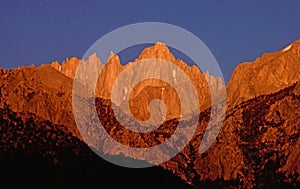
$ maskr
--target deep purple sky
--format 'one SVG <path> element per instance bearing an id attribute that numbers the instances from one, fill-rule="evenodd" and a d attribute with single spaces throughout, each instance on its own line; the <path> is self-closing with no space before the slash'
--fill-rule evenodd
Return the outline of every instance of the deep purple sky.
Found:
<path id="1" fill-rule="evenodd" d="M 190 31 L 200 38 L 210 49 L 215 56 L 223 72 L 226 81 L 229 79 L 234 67 L 244 61 L 251 61 L 265 52 L 272 52 L 282 48 L 300 37 L 300 1 L 290 1 L 245 1 L 241 2 L 237 0 L 217 1 L 179 0 L 181 1 L 148 0 L 144 1 L 140 0 L 133 1 L 125 0 L 95 0 L 69 1 L 15 0 L 0 1 L 0 67 L 11 68 L 23 65 L 49 63 L 55 60 L 61 61 L 67 57 L 75 56 L 82 57 L 86 50 L 98 39 L 105 34 L 121 26 L 134 23 L 148 21 L 163 22 L 179 26 Z"/>

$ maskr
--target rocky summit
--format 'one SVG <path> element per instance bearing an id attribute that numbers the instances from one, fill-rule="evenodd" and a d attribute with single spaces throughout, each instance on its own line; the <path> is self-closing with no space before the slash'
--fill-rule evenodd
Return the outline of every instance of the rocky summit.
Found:
<path id="1" fill-rule="evenodd" d="M 166 83 L 159 80 L 152 80 L 139 83 L 131 92 L 129 96 L 129 102 L 133 116 L 128 116 L 128 112 L 121 112 L 123 101 L 118 104 L 111 103 L 112 88 L 119 75 L 133 64 L 137 64 L 144 60 L 156 58 L 170 62 L 181 69 L 188 77 L 195 87 L 201 107 L 200 112 L 193 112 L 193 102 L 186 102 L 185 107 L 194 113 L 182 122 L 187 126 L 197 122 L 197 129 L 192 139 L 181 152 L 171 159 L 159 166 L 179 177 L 186 183 L 181 187 L 211 188 L 298 188 L 300 181 L 300 125 L 300 86 L 299 82 L 300 76 L 299 70 L 300 60 L 300 39 L 278 51 L 265 54 L 251 62 L 246 62 L 237 66 L 227 86 L 222 83 L 220 78 L 215 78 L 208 73 L 204 73 L 195 66 L 188 65 L 174 56 L 165 44 L 159 42 L 144 49 L 136 60 L 122 65 L 117 54 L 112 53 L 106 64 L 102 64 L 96 54 L 92 54 L 86 61 L 74 57 L 70 58 L 61 63 L 55 62 L 37 67 L 21 67 L 9 70 L 0 69 L 0 79 L 1 163 L 7 161 L 7 156 L 15 153 L 16 148 L 26 159 L 41 148 L 38 158 L 45 159 L 56 165 L 69 165 L 82 159 L 84 166 L 88 159 L 95 159 L 94 155 L 85 145 L 75 123 L 72 107 L 72 89 L 74 78 L 84 79 L 81 75 L 76 75 L 77 69 L 82 63 L 87 66 L 95 66 L 90 70 L 101 70 L 96 86 L 94 99 L 97 110 L 97 115 L 89 115 L 93 118 L 98 117 L 106 131 L 118 142 L 128 146 L 141 147 L 148 147 L 157 145 L 165 141 L 173 134 L 180 119 L 180 109 L 178 97 L 172 87 Z M 226 88 L 227 94 L 227 110 L 221 130 L 216 140 L 206 152 L 199 154 L 199 147 L 211 115 L 211 96 L 208 83 L 218 91 Z M 148 133 L 137 133 L 124 128 L 115 118 L 116 114 L 121 115 L 123 122 L 129 125 L 137 124 L 134 119 L 141 120 L 149 117 L 149 102 L 154 99 L 159 99 L 164 102 L 169 111 L 162 125 L 156 131 Z M 86 125 L 87 133 L 93 141 L 95 134 L 99 140 L 97 148 L 107 155 L 119 158 L 122 154 L 119 149 L 104 140 L 102 135 L 94 132 L 90 125 Z M 163 158 L 164 151 L 151 155 L 155 158 Z M 166 73 L 167 78 L 173 80 L 177 78 L 172 73 Z M 132 82 L 133 73 L 128 75 L 128 82 Z M 65 159 L 63 154 L 69 154 L 72 160 Z M 145 70 L 139 69 L 135 73 L 144 74 Z M 118 95 L 123 98 L 125 91 L 119 91 Z M 127 158 L 140 159 L 130 154 Z M 181 135 L 182 141 L 186 140 L 185 135 Z M 184 96 L 189 91 L 183 91 Z M 179 89 L 184 89 L 179 84 Z"/>

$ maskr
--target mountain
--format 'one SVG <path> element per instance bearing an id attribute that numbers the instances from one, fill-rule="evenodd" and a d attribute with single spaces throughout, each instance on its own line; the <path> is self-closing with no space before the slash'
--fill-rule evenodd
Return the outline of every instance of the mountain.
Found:
<path id="1" fill-rule="evenodd" d="M 117 55 L 112 52 L 109 59 L 106 64 L 102 64 L 96 54 L 91 55 L 87 61 L 84 61 L 86 64 L 85 68 L 89 67 L 89 62 L 94 61 L 98 62 L 98 66 L 102 68 L 98 81 L 96 89 L 96 97 L 106 99 L 111 99 L 112 87 L 120 73 L 132 65 L 140 62 L 143 60 L 147 60 L 155 58 L 166 61 L 179 67 L 189 78 L 194 86 L 199 97 L 199 101 L 201 109 L 209 108 L 211 96 L 207 80 L 208 77 L 212 87 L 216 88 L 216 91 L 224 88 L 225 87 L 220 78 L 215 78 L 207 73 L 203 73 L 195 66 L 189 66 L 180 59 L 176 59 L 165 44 L 158 42 L 152 46 L 145 48 L 137 59 L 122 66 L 120 59 Z M 157 80 L 149 80 L 135 88 L 133 95 L 131 95 L 129 101 L 134 102 L 135 108 L 141 110 L 138 112 L 144 112 L 144 114 L 134 116 L 141 119 L 147 117 L 145 112 L 148 112 L 149 99 L 158 98 L 162 99 L 167 106 L 174 106 L 174 101 L 178 98 L 174 95 L 170 98 L 170 93 L 166 93 L 171 89 L 167 85 Z M 60 65 L 56 62 L 54 62 L 50 65 L 68 77 L 74 78 L 74 74 L 68 74 L 73 72 L 77 69 L 79 60 L 74 57 L 65 61 Z M 125 77 L 130 79 L 126 82 L 131 84 L 136 73 L 143 75 L 149 70 L 167 69 L 164 67 L 158 67 L 153 63 L 156 61 L 150 60 L 153 64 L 146 70 L 142 67 L 139 68 Z M 174 80 L 176 73 L 174 69 L 173 72 L 167 73 L 167 80 Z M 176 112 L 171 110 L 168 119 L 177 118 L 179 117 Z M 186 109 L 194 110 L 193 104 L 189 102 L 185 103 Z M 161 93 L 160 97 L 155 96 L 157 90 L 161 91 L 165 89 L 165 93 Z M 119 93 L 115 96 L 124 96 L 124 91 L 115 91 Z M 186 85 L 181 84 L 179 89 L 181 89 Z M 121 87 L 126 84 L 120 83 Z M 122 104 L 124 102 L 120 102 L 118 105 Z M 84 76 L 79 76 L 77 77 L 81 78 Z M 173 107 L 174 110 L 179 109 Z M 143 103 L 136 103 L 140 101 Z M 91 70 L 97 70 L 95 68 Z"/>
<path id="2" fill-rule="evenodd" d="M 213 187 L 228 188 L 234 187 L 239 188 L 289 188 L 299 186 L 300 176 L 299 161 L 300 145 L 299 135 L 300 131 L 299 124 L 300 119 L 299 115 L 300 99 L 299 93 L 300 85 L 296 83 L 275 93 L 260 96 L 244 102 L 227 112 L 226 117 L 218 137 L 214 144 L 204 154 L 199 154 L 198 149 L 205 127 L 209 118 L 209 110 L 202 113 L 198 131 L 193 139 L 187 147 L 178 155 L 170 161 L 165 163 L 163 167 L 170 170 L 176 170 L 175 174 L 179 175 L 197 188 L 209 188 Z"/>
<path id="3" fill-rule="evenodd" d="M 57 62 L 39 67 L 22 67 L 10 70 L 0 70 L 0 108 L 11 113 L 2 113 L 1 117 L 5 120 L 14 120 L 16 115 L 25 114 L 33 115 L 39 118 L 32 121 L 37 127 L 45 128 L 43 120 L 53 125 L 49 130 L 61 129 L 81 145 L 84 145 L 74 120 L 72 109 L 72 99 L 71 95 L 73 82 L 77 68 L 82 63 L 84 69 L 89 68 L 94 71 L 102 69 L 95 91 L 95 98 L 89 99 L 95 101 L 97 111 L 97 115 L 91 115 L 84 119 L 99 117 L 107 133 L 120 143 L 131 146 L 140 147 L 154 146 L 165 141 L 172 135 L 178 124 L 179 115 L 177 102 L 178 98 L 167 84 L 156 80 L 143 82 L 138 85 L 134 89 L 129 97 L 132 109 L 137 119 L 142 119 L 149 116 L 148 106 L 151 99 L 162 99 L 170 111 L 162 125 L 154 132 L 148 133 L 136 133 L 124 128 L 114 116 L 119 115 L 127 125 L 139 125 L 126 111 L 122 112 L 123 100 L 117 103 L 111 102 L 112 87 L 119 75 L 132 65 L 141 63 L 145 59 L 156 58 L 168 61 L 177 66 L 189 77 L 195 87 L 199 98 L 201 110 L 199 120 L 193 109 L 193 102 L 188 102 L 184 105 L 194 114 L 183 121 L 185 127 L 197 122 L 197 129 L 191 141 L 180 153 L 160 166 L 176 175 L 189 184 L 196 188 L 250 188 L 299 187 L 300 177 L 300 144 L 299 135 L 300 131 L 299 122 L 300 91 L 298 67 L 300 56 L 299 47 L 300 39 L 280 51 L 266 54 L 252 62 L 241 63 L 235 70 L 226 88 L 228 97 L 226 116 L 219 134 L 212 146 L 205 153 L 199 153 L 199 145 L 211 117 L 209 83 L 218 90 L 226 89 L 220 79 L 201 72 L 197 67 L 188 65 L 181 60 L 175 58 L 166 45 L 158 42 L 152 46 L 145 48 L 137 59 L 124 65 L 121 64 L 118 55 L 111 53 L 110 59 L 103 65 L 95 53 L 86 60 L 80 60 L 74 57 L 64 61 L 61 65 Z M 96 148 L 106 154 L 118 158 L 122 154 L 117 147 L 104 140 L 102 135 L 91 129 L 91 125 L 86 125 L 86 129 L 91 141 L 100 136 Z M 12 132 L 8 135 L 6 130 L 2 129 L 4 143 L 8 143 L 11 136 L 22 138 L 22 132 Z M 4 128 L 16 125 L 25 126 L 17 121 L 9 121 L 13 124 L 3 124 Z M 151 155 L 157 158 L 163 158 L 165 154 L 161 151 Z M 173 73 L 166 73 L 166 78 L 174 80 Z M 132 82 L 133 75 L 129 73 L 127 82 Z M 139 69 L 136 73 L 143 75 L 146 70 Z M 125 158 L 139 159 L 134 154 Z M 78 75 L 79 81 L 84 80 L 84 75 Z M 118 95 L 123 97 L 125 91 L 119 91 Z M 71 149 L 65 148 L 66 153 L 73 153 Z M 10 144 L 6 149 L 14 149 L 14 145 Z M 50 143 L 38 141 L 47 147 Z M 181 137 L 184 142 L 187 138 L 183 133 Z M 81 151 L 76 157 L 81 160 Z M 32 135 L 32 131 L 25 135 Z M 162 93 L 162 87 L 166 92 Z M 155 68 L 150 66 L 150 70 Z"/>
<path id="4" fill-rule="evenodd" d="M 58 72 L 49 65 L 43 65 L 37 68 L 33 66 L 27 67 L 21 67 L 10 70 L 0 70 L 0 107 L 3 108 L 5 103 L 15 112 L 24 112 L 33 113 L 55 124 L 64 124 L 70 126 L 67 128 L 77 136 L 80 136 L 75 123 L 72 111 L 71 96 L 73 80 Z"/>
<path id="5" fill-rule="evenodd" d="M 277 91 L 291 85 L 296 82 L 300 80 L 300 40 L 298 40 L 293 43 L 282 49 L 276 52 L 268 53 L 264 54 L 260 57 L 256 59 L 252 62 L 246 62 L 241 64 L 236 67 L 229 82 L 228 81 L 227 88 L 228 98 L 233 105 L 240 103 L 254 97 L 265 94 L 269 94 Z"/>

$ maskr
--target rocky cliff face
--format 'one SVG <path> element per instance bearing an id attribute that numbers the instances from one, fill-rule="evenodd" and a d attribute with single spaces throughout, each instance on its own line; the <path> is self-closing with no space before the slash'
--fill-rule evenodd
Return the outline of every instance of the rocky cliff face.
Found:
<path id="1" fill-rule="evenodd" d="M 201 118 L 197 134 L 188 147 L 181 153 L 168 162 L 163 165 L 166 168 L 172 170 L 197 188 L 201 188 L 212 187 L 217 185 L 222 188 L 282 188 L 299 187 L 300 177 L 299 160 L 299 136 L 300 132 L 299 123 L 299 108 L 300 104 L 299 89 L 299 84 L 295 84 L 278 92 L 267 95 L 262 95 L 247 101 L 237 106 L 228 112 L 220 133 L 216 141 L 208 151 L 202 154 L 198 154 L 198 146 L 207 122 L 208 112 L 203 112 Z"/>
<path id="2" fill-rule="evenodd" d="M 145 59 L 151 61 L 150 66 L 146 69 L 143 67 L 138 68 L 139 70 L 132 71 L 127 76 L 127 81 L 122 81 L 120 85 L 127 83 L 131 83 L 137 74 L 144 75 L 149 70 L 156 70 L 160 69 L 165 70 L 169 68 L 163 67 L 156 67 L 154 58 L 166 61 L 179 67 L 187 76 L 191 81 L 199 97 L 199 103 L 202 111 L 210 106 L 211 96 L 209 88 L 208 81 L 211 83 L 211 87 L 215 88 L 216 91 L 221 90 L 225 87 L 220 78 L 215 78 L 207 73 L 203 74 L 196 66 L 189 66 L 184 62 L 182 60 L 176 59 L 165 44 L 158 42 L 156 44 L 144 49 L 136 60 L 123 66 L 122 67 L 119 56 L 111 52 L 110 58 L 106 64 L 101 64 L 99 59 L 94 53 L 87 61 L 83 61 L 87 64 L 85 67 L 89 67 L 92 61 L 97 61 L 98 65 L 101 69 L 101 73 L 99 75 L 97 86 L 95 92 L 96 97 L 104 99 L 111 99 L 112 91 L 113 86 L 121 72 L 134 64 L 138 64 Z M 131 92 L 129 99 L 131 108 L 133 110 L 139 110 L 135 115 L 136 118 L 142 120 L 150 116 L 148 108 L 151 99 L 161 99 L 165 103 L 167 107 L 171 107 L 169 114 L 168 112 L 167 119 L 180 118 L 180 109 L 174 106 L 173 102 L 178 101 L 178 97 L 172 92 L 172 88 L 165 83 L 158 80 L 149 80 L 141 82 L 141 83 L 131 91 L 127 90 L 128 91 L 116 91 L 118 96 L 124 96 L 126 92 Z M 70 78 L 74 78 L 74 74 L 80 62 L 81 61 L 75 58 L 71 58 L 63 62 L 61 66 L 56 62 L 52 62 L 51 66 Z M 177 80 L 183 79 L 176 76 L 176 69 L 171 72 L 165 71 L 167 75 L 167 80 Z M 193 107 L 195 102 L 187 102 L 185 105 L 186 109 L 191 110 L 191 114 L 196 111 Z M 183 82 L 179 88 L 180 91 L 184 91 L 185 84 Z M 125 106 L 123 102 L 119 102 L 118 106 Z M 78 75 L 79 78 L 84 79 L 83 76 Z M 182 94 L 187 96 L 189 94 Z M 124 98 L 123 101 L 128 100 Z M 91 70 L 97 70 L 96 68 Z"/>
<path id="3" fill-rule="evenodd" d="M 199 153 L 199 146 L 210 117 L 210 108 L 201 113 L 200 118 L 196 132 L 189 144 L 177 155 L 170 160 L 160 166 L 169 170 L 197 188 L 208 188 L 217 186 L 223 188 L 263 188 L 286 187 L 294 187 L 299 186 L 300 179 L 299 150 L 300 152 L 299 139 L 300 131 L 299 124 L 300 90 L 300 85 L 296 83 L 275 93 L 264 95 L 251 99 L 240 104 L 234 108 L 228 111 L 220 133 L 217 139 L 211 147 L 204 153 Z M 101 99 L 96 99 L 96 105 L 101 122 L 108 133 L 118 142 L 131 147 L 149 147 L 157 145 L 167 140 L 172 134 L 176 128 L 178 120 L 171 120 L 166 122 L 154 132 L 148 133 L 136 133 L 122 127 L 116 119 L 112 110 L 112 105 L 109 100 Z M 88 127 L 88 135 L 99 145 L 95 147 L 108 154 L 112 154 L 116 155 L 123 152 L 118 147 L 106 141 L 104 135 Z M 157 151 L 149 156 L 155 158 L 163 158 L 166 154 L 162 151 Z M 184 126 L 190 126 L 196 119 L 184 121 Z M 138 124 L 133 120 L 127 120 L 127 125 L 134 124 Z M 93 137 L 96 133 L 100 134 L 100 139 Z M 134 155 L 128 155 L 132 158 L 140 159 Z M 184 142 L 185 135 L 180 136 Z M 125 120 L 127 116 L 123 116 Z M 92 115 L 89 117 L 96 117 Z"/>
<path id="4" fill-rule="evenodd" d="M 72 108 L 72 99 L 71 95 L 73 82 L 78 66 L 83 61 L 76 58 L 72 57 L 65 60 L 61 65 L 57 62 L 54 62 L 50 65 L 43 65 L 39 67 L 22 67 L 10 70 L 0 70 L 0 85 L 1 89 L 0 104 L 2 108 L 5 102 L 14 112 L 26 112 L 33 113 L 55 124 L 66 124 L 71 132 L 78 137 L 81 138 L 73 117 Z M 143 50 L 140 56 L 135 61 L 122 66 L 118 56 L 112 53 L 108 62 L 104 65 L 95 54 L 91 55 L 87 60 L 83 60 L 86 64 L 86 68 L 92 68 L 89 70 L 97 70 L 102 67 L 102 71 L 98 80 L 98 87 L 96 87 L 96 97 L 103 99 L 110 99 L 112 87 L 116 79 L 121 72 L 132 64 L 137 63 L 142 60 L 156 58 L 165 60 L 180 67 L 191 80 L 196 89 L 199 97 L 199 102 L 202 110 L 210 105 L 210 95 L 207 82 L 205 77 L 209 78 L 211 82 L 214 81 L 214 86 L 219 89 L 225 88 L 220 79 L 215 78 L 207 73 L 202 74 L 198 68 L 194 66 L 189 66 L 181 60 L 176 59 L 167 46 L 161 43 L 156 44 Z M 180 106 L 174 102 L 178 101 L 178 97 L 173 88 L 160 81 L 147 81 L 138 85 L 133 91 L 130 97 L 130 103 L 132 112 L 137 119 L 142 120 L 150 116 L 148 108 L 150 100 L 155 99 L 160 99 L 164 101 L 169 111 L 165 120 L 169 120 L 180 117 Z M 193 109 L 194 101 L 189 104 L 185 104 L 186 109 Z M 174 80 L 174 73 L 169 73 L 168 78 Z M 144 70 L 140 69 L 138 73 L 143 74 Z M 131 79 L 134 75 L 129 76 Z"/>
<path id="5" fill-rule="evenodd" d="M 126 124 L 136 124 L 132 117 L 126 116 L 126 112 L 113 112 L 112 107 L 116 105 L 110 102 L 111 89 L 118 75 L 130 65 L 142 60 L 152 58 L 157 58 L 169 61 L 182 69 L 192 81 L 198 93 L 201 107 L 200 120 L 193 117 L 183 122 L 187 126 L 195 121 L 198 122 L 196 133 L 188 144 L 178 155 L 160 166 L 171 171 L 196 188 L 210 188 L 214 187 L 227 188 L 263 188 L 286 187 L 299 187 L 300 177 L 300 141 L 299 137 L 300 129 L 299 125 L 300 89 L 299 80 L 300 40 L 278 52 L 266 54 L 252 63 L 244 63 L 236 68 L 227 88 L 229 108 L 226 113 L 226 117 L 219 135 L 213 145 L 204 153 L 200 154 L 198 149 L 210 117 L 210 96 L 206 79 L 210 77 L 217 89 L 225 88 L 219 80 L 209 75 L 201 73 L 197 67 L 187 65 L 181 60 L 177 60 L 164 44 L 159 43 L 145 49 L 135 61 L 122 66 L 119 57 L 113 54 L 107 64 L 103 65 L 94 53 L 86 62 L 88 66 L 93 62 L 97 62 L 102 69 L 102 73 L 99 78 L 95 101 L 98 115 L 91 115 L 91 118 L 99 117 L 106 130 L 114 139 L 123 144 L 138 147 L 148 147 L 163 143 L 174 131 L 178 123 L 176 110 L 156 131 L 149 134 L 140 134 L 124 129 L 114 117 L 114 113 L 119 113 Z M 0 69 L 0 105 L 4 112 L 8 108 L 15 112 L 28 112 L 47 120 L 56 125 L 65 125 L 64 132 L 71 132 L 72 137 L 80 138 L 72 113 L 71 98 L 73 79 L 80 60 L 73 58 L 67 60 L 61 65 L 56 62 L 36 68 L 32 67 L 26 67 L 9 70 Z M 149 99 L 161 98 L 172 109 L 177 109 L 176 102 L 178 97 L 172 94 L 171 88 L 167 89 L 167 85 L 159 81 L 149 81 L 138 85 L 134 90 L 130 100 L 133 104 L 133 112 L 138 109 L 136 118 L 143 118 L 147 116 L 148 105 Z M 104 153 L 112 155 L 120 155 L 120 150 L 101 139 L 99 145 Z M 6 135 L 6 130 L 2 129 L 4 140 L 12 136 L 19 137 L 25 135 L 17 131 Z M 87 125 L 88 133 L 92 141 L 96 133 Z M 6 113 L 2 113 L 0 117 L 5 121 L 10 117 Z M 163 152 L 152 155 L 156 157 L 163 157 Z M 8 125 L 22 125 L 17 121 Z M 160 93 L 162 88 L 166 90 L 165 94 Z M 6 148 L 11 149 L 15 145 L 11 144 Z M 172 73 L 169 79 L 174 79 Z M 130 158 L 138 158 L 131 155 Z M 35 120 L 34 123 L 41 123 Z M 96 66 L 93 70 L 98 70 Z M 143 74 L 143 70 L 139 71 Z"/>
<path id="6" fill-rule="evenodd" d="M 63 61 L 61 65 L 56 61 L 52 63 L 51 62 L 51 66 L 58 70 L 62 73 L 68 77 L 73 79 L 75 76 L 77 69 L 78 65 L 80 64 L 81 60 L 76 58 L 77 57 L 70 57 L 72 58 L 68 58 L 64 61 Z"/>
<path id="7" fill-rule="evenodd" d="M 230 80 L 227 85 L 228 97 L 233 106 L 249 99 L 263 94 L 267 94 L 275 92 L 279 90 L 292 84 L 300 79 L 300 40 L 298 40 L 293 43 L 289 45 L 281 50 L 276 52 L 263 54 L 263 55 L 252 62 L 246 62 L 241 64 L 236 67 Z"/>
<path id="8" fill-rule="evenodd" d="M 0 70 L 0 107 L 3 108 L 5 103 L 15 112 L 24 112 L 33 113 L 44 118 L 45 119 L 50 121 L 55 124 L 65 124 L 69 125 L 69 130 L 73 132 L 75 135 L 80 136 L 73 117 L 71 100 L 72 84 L 72 79 L 71 79 L 60 73 L 48 65 L 43 65 L 37 68 L 33 67 L 22 67 L 10 70 Z"/>

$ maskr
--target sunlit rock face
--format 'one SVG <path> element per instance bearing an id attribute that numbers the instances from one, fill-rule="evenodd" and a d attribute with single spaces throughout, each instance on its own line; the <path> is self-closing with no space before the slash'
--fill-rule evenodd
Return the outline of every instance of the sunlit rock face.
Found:
<path id="1" fill-rule="evenodd" d="M 300 40 L 298 40 L 279 51 L 270 53 L 266 53 L 252 62 L 246 62 L 241 64 L 236 67 L 230 80 L 227 86 L 228 99 L 230 100 L 232 106 L 254 97 L 264 94 L 267 94 L 275 92 L 292 84 L 300 79 Z"/>
<path id="2" fill-rule="evenodd" d="M 40 119 L 33 119 L 33 123 L 44 125 L 40 120 L 48 120 L 51 125 L 42 136 L 46 138 L 49 129 L 51 141 L 58 138 L 52 134 L 62 130 L 68 142 L 68 137 L 78 144 L 83 141 L 74 120 L 72 109 L 72 88 L 75 75 L 84 84 L 85 76 L 76 75 L 77 68 L 82 62 L 96 74 L 96 70 L 102 70 L 97 81 L 94 98 L 88 99 L 94 101 L 97 109 L 97 115 L 92 115 L 88 118 L 94 119 L 99 118 L 108 133 L 117 141 L 126 145 L 140 147 L 147 147 L 159 144 L 167 140 L 175 130 L 180 117 L 180 109 L 178 97 L 173 88 L 166 83 L 158 80 L 150 80 L 139 83 L 135 88 L 116 92 L 121 98 L 126 93 L 130 93 L 129 101 L 133 117 L 128 116 L 126 112 L 121 112 L 122 101 L 118 104 L 111 103 L 112 89 L 114 84 L 119 75 L 133 64 L 138 64 L 143 60 L 156 58 L 167 61 L 179 67 L 188 77 L 195 87 L 200 105 L 200 119 L 196 119 L 191 105 L 195 102 L 186 103 L 185 107 L 193 112 L 194 117 L 181 121 L 187 126 L 196 121 L 197 129 L 192 139 L 180 153 L 160 166 L 170 171 L 188 183 L 196 188 L 258 188 L 299 187 L 300 176 L 300 142 L 299 137 L 300 129 L 299 124 L 300 90 L 299 79 L 300 41 L 298 40 L 279 51 L 266 54 L 251 63 L 243 63 L 236 68 L 226 88 L 228 97 L 228 109 L 220 132 L 216 140 L 210 148 L 204 153 L 199 153 L 200 142 L 210 120 L 211 112 L 210 106 L 211 96 L 208 84 L 217 91 L 225 88 L 220 78 L 216 78 L 206 73 L 202 73 L 197 67 L 188 65 L 181 60 L 176 59 L 165 44 L 159 43 L 144 49 L 136 60 L 122 65 L 118 56 L 112 53 L 107 63 L 103 65 L 95 53 L 86 60 L 81 60 L 73 57 L 66 60 L 61 64 L 56 62 L 38 67 L 22 67 L 10 70 L 0 69 L 0 104 L 2 120 L 6 121 L 10 119 L 9 114 L 17 115 L 19 121 L 28 119 L 23 115 L 34 115 Z M 154 99 L 159 99 L 164 102 L 169 111 L 161 127 L 155 133 L 147 134 L 134 133 L 124 129 L 115 118 L 115 114 L 120 114 L 126 124 L 136 124 L 135 119 L 141 120 L 149 118 L 149 102 Z M 103 140 L 99 140 L 102 152 L 111 155 L 120 155 L 120 150 Z M 91 141 L 97 138 L 103 139 L 102 135 L 96 132 L 87 124 L 86 129 Z M 175 82 L 179 82 L 178 73 L 171 70 L 165 76 Z M 3 141 L 12 136 L 1 129 Z M 19 137 L 28 133 L 14 132 L 14 139 Z M 162 151 L 156 154 L 152 154 L 154 158 L 164 157 Z M 9 125 L 19 125 L 18 121 L 8 121 Z M 139 69 L 137 73 L 144 74 L 145 70 Z M 140 158 L 129 154 L 128 158 Z M 12 142 L 8 148 L 15 148 Z M 129 74 L 128 78 L 135 76 Z M 8 114 L 8 110 L 13 112 Z"/>
<path id="3" fill-rule="evenodd" d="M 137 59 L 124 65 L 121 64 L 119 56 L 111 52 L 110 56 L 105 64 L 102 64 L 96 54 L 92 54 L 87 60 L 83 61 L 82 69 L 89 68 L 89 72 L 94 70 L 95 72 L 86 75 L 99 75 L 97 85 L 95 89 L 95 97 L 106 99 L 111 99 L 112 95 L 112 90 L 118 76 L 125 70 L 134 64 L 138 64 L 144 61 L 149 61 L 149 67 L 145 68 L 141 66 L 127 74 L 124 83 L 131 83 L 134 78 L 138 75 L 143 75 L 151 70 L 155 70 L 166 74 L 166 80 L 173 80 L 176 85 L 179 85 L 178 90 L 182 92 L 184 96 L 187 95 L 191 92 L 184 89 L 186 85 L 183 81 L 183 79 L 177 71 L 166 66 L 158 67 L 155 63 L 155 61 L 163 61 L 167 63 L 173 64 L 179 68 L 189 79 L 194 87 L 190 90 L 195 90 L 198 97 L 198 101 L 201 111 L 209 107 L 211 103 L 211 99 L 210 86 L 215 91 L 224 90 L 225 87 L 220 78 L 216 78 L 207 72 L 202 74 L 198 67 L 188 65 L 182 60 L 175 58 L 166 45 L 160 42 L 158 42 L 152 46 L 146 48 L 142 51 Z M 134 113 L 136 118 L 140 120 L 144 120 L 149 117 L 149 111 L 148 109 L 150 101 L 154 99 L 161 99 L 170 110 L 165 120 L 169 120 L 175 118 L 180 118 L 180 105 L 177 94 L 171 91 L 175 89 L 171 86 L 167 85 L 167 83 L 159 80 L 150 79 L 147 81 L 142 81 L 138 86 L 133 89 L 127 88 L 123 90 L 117 90 L 115 96 L 120 96 L 125 97 L 126 93 L 130 93 L 130 97 L 129 99 L 132 111 L 138 109 L 138 113 Z M 81 61 L 73 57 L 63 62 L 61 66 L 56 62 L 51 63 L 52 67 L 56 69 L 65 75 L 71 78 L 75 77 L 76 70 L 80 62 Z M 195 102 L 185 102 L 184 108 L 190 111 L 190 114 L 199 114 L 200 112 L 193 108 Z M 77 75 L 79 81 L 84 80 L 86 76 Z M 121 102 L 116 104 L 122 106 L 123 102 Z M 88 65 L 94 65 L 93 69 Z M 99 74 L 95 71 L 99 69 Z M 122 86 L 122 82 L 118 84 Z"/>

